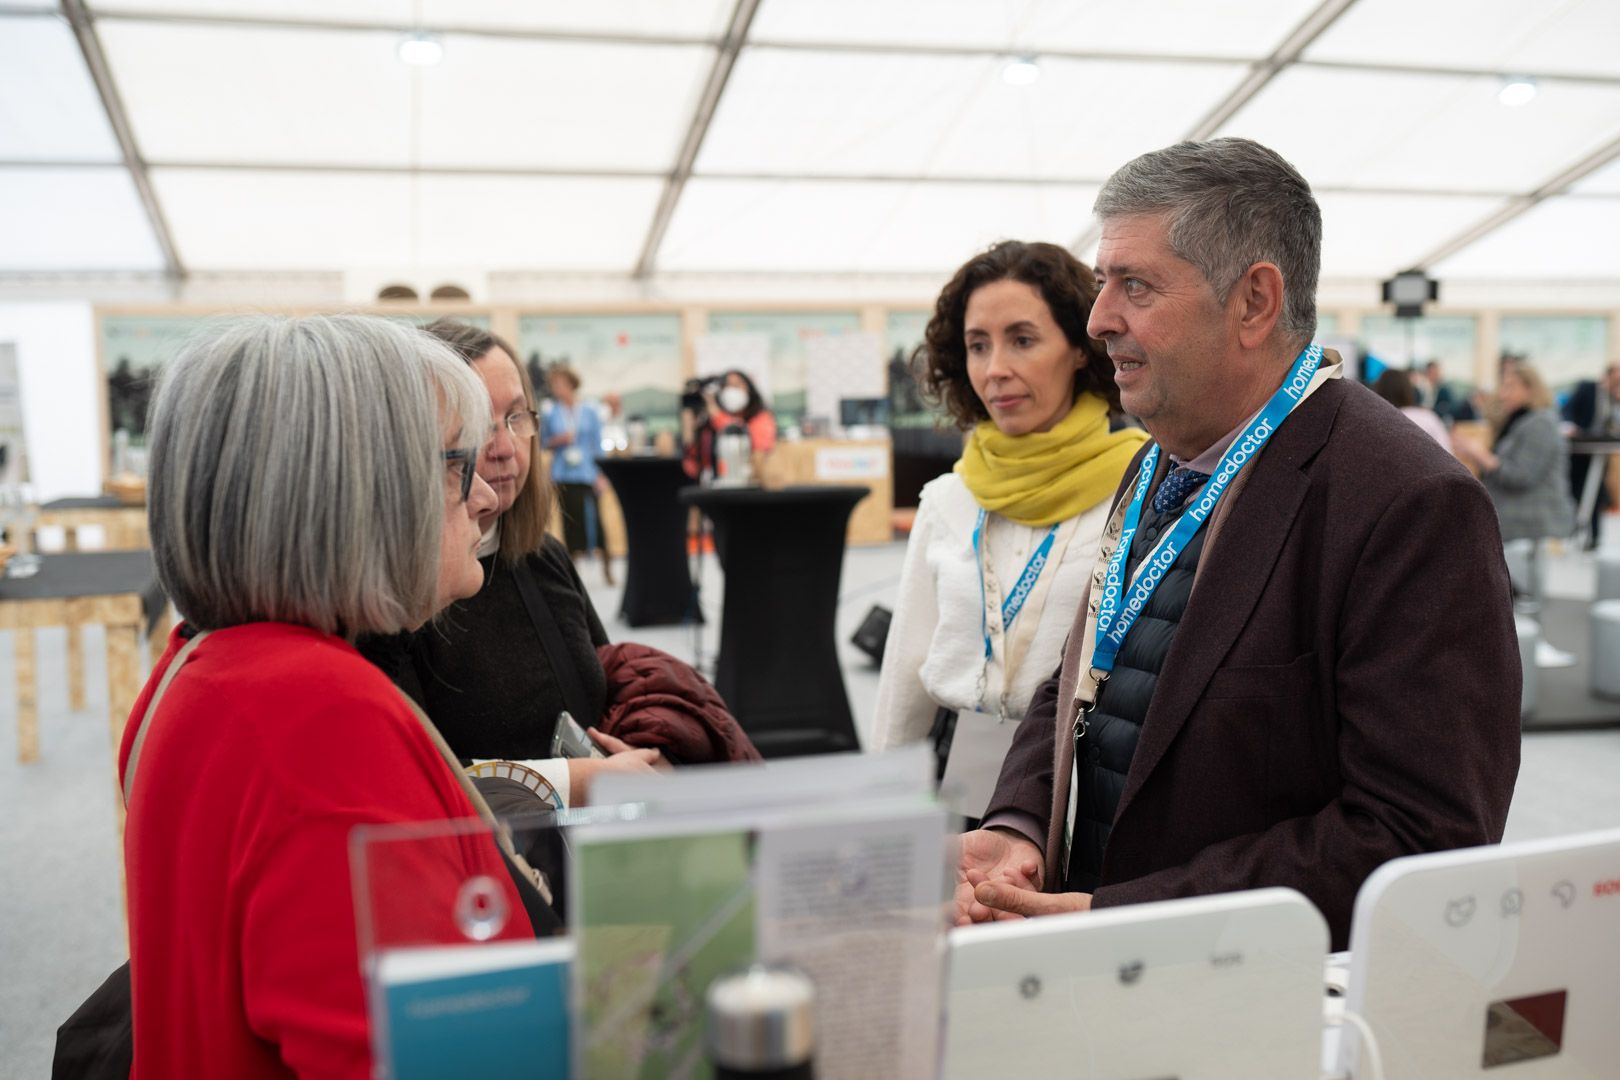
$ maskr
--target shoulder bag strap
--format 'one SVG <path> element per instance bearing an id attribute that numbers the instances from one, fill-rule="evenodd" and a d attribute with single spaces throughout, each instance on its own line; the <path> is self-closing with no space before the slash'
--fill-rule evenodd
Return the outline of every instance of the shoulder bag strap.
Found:
<path id="1" fill-rule="evenodd" d="M 204 631 L 196 634 L 177 652 L 155 689 L 141 718 L 134 738 L 124 772 L 122 790 L 124 802 L 127 809 L 140 754 L 153 717 L 167 689 L 195 649 L 210 632 Z"/>
<path id="2" fill-rule="evenodd" d="M 416 719 L 439 753 L 480 820 L 488 826 L 503 858 L 514 871 L 514 878 L 536 891 L 548 910 L 553 910 L 553 895 L 549 881 L 516 850 L 509 828 L 501 822 L 432 721 L 413 698 L 395 686 L 400 699 Z M 536 934 L 541 935 L 544 916 L 526 902 L 525 907 L 529 914 Z"/>
<path id="3" fill-rule="evenodd" d="M 588 706 L 588 698 L 573 661 L 566 647 L 554 616 L 533 578 L 533 572 L 526 561 L 509 566 L 509 570 L 514 575 L 520 595 L 538 635 L 568 710 L 582 726 L 589 727 L 599 719 Z"/>

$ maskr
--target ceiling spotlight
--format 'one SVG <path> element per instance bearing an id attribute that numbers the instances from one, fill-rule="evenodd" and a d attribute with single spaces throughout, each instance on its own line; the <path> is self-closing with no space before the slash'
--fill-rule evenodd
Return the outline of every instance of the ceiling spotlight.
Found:
<path id="1" fill-rule="evenodd" d="M 1537 96 L 1538 88 L 1534 80 L 1526 77 L 1517 77 L 1506 80 L 1499 91 L 1499 102 L 1505 106 L 1518 107 L 1528 104 Z"/>
<path id="2" fill-rule="evenodd" d="M 1035 57 L 1031 55 L 1012 58 L 1002 70 L 1002 78 L 1005 84 L 1016 86 L 1026 86 L 1035 83 L 1041 74 Z"/>
<path id="3" fill-rule="evenodd" d="M 441 42 L 434 36 L 424 33 L 415 33 L 405 38 L 399 43 L 397 51 L 400 60 L 407 65 L 418 66 L 430 66 L 438 64 L 443 58 L 444 48 Z"/>

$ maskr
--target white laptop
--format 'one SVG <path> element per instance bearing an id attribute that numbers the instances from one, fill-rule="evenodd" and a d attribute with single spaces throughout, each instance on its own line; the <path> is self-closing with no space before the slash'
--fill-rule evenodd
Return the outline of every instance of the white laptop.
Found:
<path id="1" fill-rule="evenodd" d="M 1362 1014 L 1376 1036 L 1387 1080 L 1494 1078 L 1501 1080 L 1612 1080 L 1620 1075 L 1620 829 L 1542 841 L 1469 849 L 1393 860 L 1373 874 L 1359 891 L 1354 912 L 1347 1006 Z M 1346 1028 L 1343 1041 L 1345 1069 L 1356 1066 L 1359 1040 Z"/>
<path id="2" fill-rule="evenodd" d="M 1329 939 L 1325 922 L 1314 906 L 1296 891 L 1275 888 L 953 929 L 949 941 L 943 1076 L 968 1080 L 1005 1077 L 1073 1077 L 1094 1080 L 1246 1080 L 1317 1077 L 1322 1055 L 1324 963 Z"/>

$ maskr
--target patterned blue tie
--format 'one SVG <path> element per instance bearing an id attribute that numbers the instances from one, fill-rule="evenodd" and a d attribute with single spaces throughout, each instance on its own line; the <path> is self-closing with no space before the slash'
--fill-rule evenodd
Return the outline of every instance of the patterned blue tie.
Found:
<path id="1" fill-rule="evenodd" d="M 1174 512 L 1180 509 L 1185 500 L 1208 479 L 1208 475 L 1183 466 L 1172 469 L 1161 482 L 1152 500 L 1153 509 L 1162 514 Z"/>

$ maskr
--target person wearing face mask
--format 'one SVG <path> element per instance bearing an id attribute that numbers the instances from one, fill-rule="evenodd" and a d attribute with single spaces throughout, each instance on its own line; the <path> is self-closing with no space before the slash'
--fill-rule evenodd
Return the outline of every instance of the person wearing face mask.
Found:
<path id="1" fill-rule="evenodd" d="M 1146 434 L 1130 429 L 1110 432 L 1110 415 L 1120 409 L 1112 364 L 1085 331 L 1095 293 L 1094 272 L 1056 244 L 1005 241 L 970 259 L 944 288 L 913 362 L 922 390 L 971 435 L 955 469 L 925 486 L 908 547 L 880 676 L 873 747 L 880 750 L 932 737 L 953 806 L 972 820 L 981 815 L 1007 745 L 1036 688 L 1053 671 L 1099 545 L 1109 500 Z"/>
<path id="2" fill-rule="evenodd" d="M 726 371 L 718 391 L 706 397 L 710 423 L 715 433 L 723 433 L 729 428 L 739 426 L 745 429 L 750 439 L 753 471 L 756 479 L 760 477 L 764 459 L 774 447 L 777 439 L 777 429 L 774 417 L 749 376 L 739 370 Z"/>

